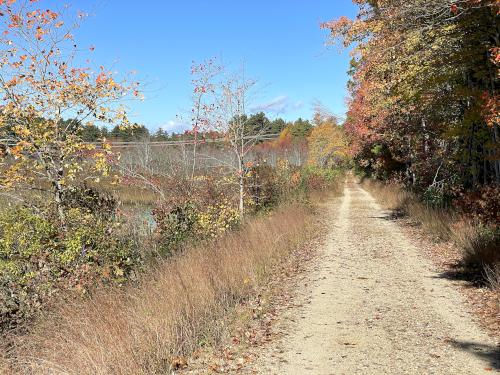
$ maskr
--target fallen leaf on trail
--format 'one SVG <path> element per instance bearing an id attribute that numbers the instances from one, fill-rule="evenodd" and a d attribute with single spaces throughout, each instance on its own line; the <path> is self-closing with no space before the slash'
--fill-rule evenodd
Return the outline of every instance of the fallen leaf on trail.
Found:
<path id="1" fill-rule="evenodd" d="M 171 361 L 171 367 L 175 370 L 184 369 L 188 367 L 188 365 L 187 360 L 183 357 L 174 357 Z"/>

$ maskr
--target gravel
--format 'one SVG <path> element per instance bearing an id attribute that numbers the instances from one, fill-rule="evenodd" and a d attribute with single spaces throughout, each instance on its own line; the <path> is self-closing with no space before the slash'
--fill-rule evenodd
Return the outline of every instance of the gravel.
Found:
<path id="1" fill-rule="evenodd" d="M 286 332 L 282 338 L 263 349 L 254 371 L 263 374 L 436 374 L 483 374 L 500 373 L 500 355 L 498 345 L 481 330 L 465 307 L 463 297 L 448 279 L 441 277 L 433 265 L 413 246 L 386 212 L 382 211 L 370 194 L 354 183 L 347 183 L 342 199 L 330 208 L 331 230 L 320 256 L 297 293 L 297 307 L 290 310 L 282 323 Z"/>

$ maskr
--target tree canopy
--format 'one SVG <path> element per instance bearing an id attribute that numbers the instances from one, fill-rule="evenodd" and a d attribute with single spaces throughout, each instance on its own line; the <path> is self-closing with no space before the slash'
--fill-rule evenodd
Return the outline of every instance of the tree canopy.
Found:
<path id="1" fill-rule="evenodd" d="M 444 181 L 470 189 L 482 185 L 500 182 L 498 66 L 500 62 L 499 50 L 498 2 L 491 0 L 466 0 L 451 2 L 447 0 L 386 1 L 370 0 L 357 0 L 359 14 L 353 21 L 345 17 L 322 24 L 331 31 L 331 41 L 345 46 L 354 45 L 349 84 L 350 96 L 346 127 L 352 145 L 351 152 L 365 170 L 378 176 L 395 176 L 418 188 L 424 189 L 438 181 Z"/>

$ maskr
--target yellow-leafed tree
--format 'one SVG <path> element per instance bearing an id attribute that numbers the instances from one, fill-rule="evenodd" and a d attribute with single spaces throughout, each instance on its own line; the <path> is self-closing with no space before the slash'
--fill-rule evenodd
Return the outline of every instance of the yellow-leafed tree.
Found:
<path id="1" fill-rule="evenodd" d="M 348 145 L 343 127 L 337 125 L 335 121 L 331 120 L 327 121 L 323 122 L 313 128 L 308 138 L 309 152 L 309 164 L 315 166 L 323 168 L 332 168 L 342 166 L 348 160 Z"/>

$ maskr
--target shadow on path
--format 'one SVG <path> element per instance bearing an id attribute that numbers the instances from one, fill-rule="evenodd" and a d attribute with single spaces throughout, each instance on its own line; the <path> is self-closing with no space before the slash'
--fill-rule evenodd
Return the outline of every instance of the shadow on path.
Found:
<path id="1" fill-rule="evenodd" d="M 463 266 L 465 265 L 460 262 L 453 264 L 449 265 L 447 270 L 440 273 L 434 277 L 441 278 L 450 280 L 461 281 L 465 281 L 469 283 L 469 287 L 483 288 L 487 286 L 487 279 L 485 276 L 484 271 L 478 268 L 474 268 Z"/>
<path id="2" fill-rule="evenodd" d="M 481 344 L 473 342 L 468 342 L 451 340 L 453 346 L 467 352 L 472 354 L 489 362 L 492 369 L 500 370 L 500 347 Z"/>

